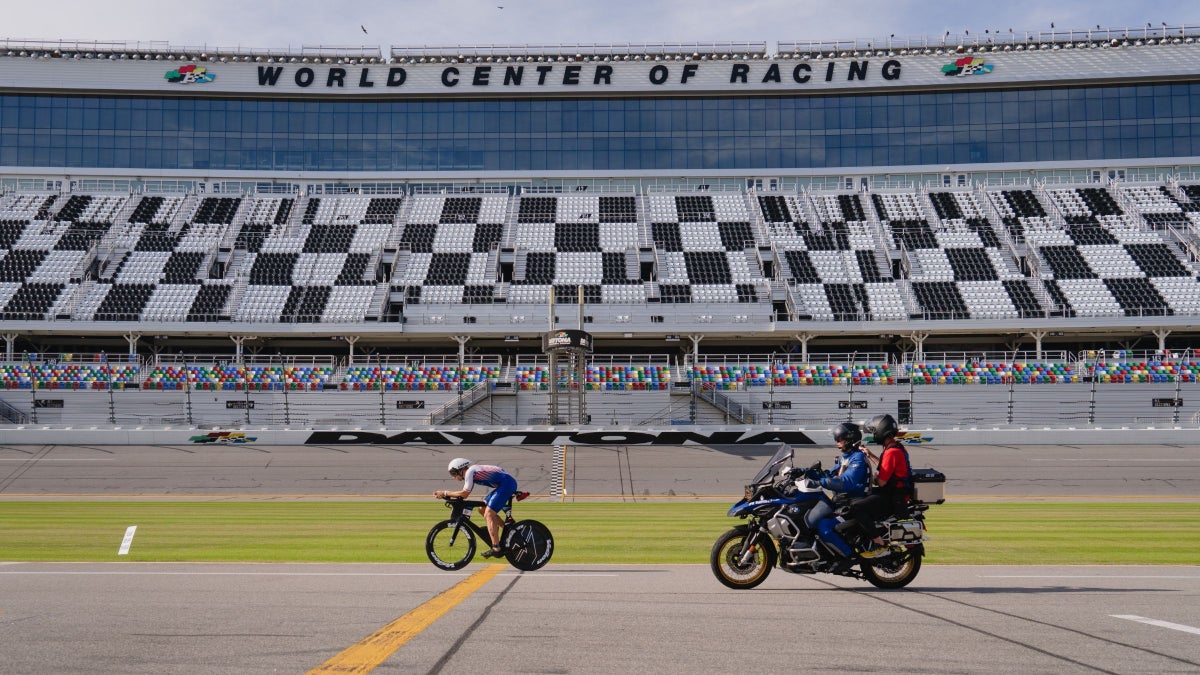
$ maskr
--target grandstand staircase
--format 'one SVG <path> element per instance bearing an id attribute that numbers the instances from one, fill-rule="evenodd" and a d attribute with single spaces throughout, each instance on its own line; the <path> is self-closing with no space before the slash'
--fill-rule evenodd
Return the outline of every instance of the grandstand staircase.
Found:
<path id="1" fill-rule="evenodd" d="M 461 422 L 465 421 L 465 413 L 469 410 L 490 397 L 490 387 L 486 381 L 477 386 L 463 391 L 434 410 L 427 416 L 426 423 L 431 426 L 448 423 L 453 420 Z"/>
<path id="2" fill-rule="evenodd" d="M 130 251 L 123 247 L 113 248 L 111 252 L 104 260 L 97 274 L 98 278 L 111 281 L 120 269 L 125 260 L 129 256 Z"/>
<path id="3" fill-rule="evenodd" d="M 1200 235 L 1195 224 L 1189 223 L 1187 229 L 1178 228 L 1173 225 L 1167 225 L 1167 231 L 1170 236 L 1170 240 L 1184 253 L 1189 261 L 1194 262 L 1200 261 Z"/>
<path id="4" fill-rule="evenodd" d="M 377 284 L 364 318 L 367 321 L 379 321 L 387 310 L 390 293 L 390 283 L 386 281 Z"/>
<path id="5" fill-rule="evenodd" d="M 69 297 L 62 298 L 55 304 L 59 305 L 53 309 L 53 315 L 56 319 L 63 320 L 71 320 L 73 317 L 82 299 L 87 297 L 96 283 L 93 279 L 88 279 L 79 284 Z"/>
<path id="6" fill-rule="evenodd" d="M 524 250 L 519 250 L 514 253 L 513 273 L 512 280 L 515 282 L 520 281 L 524 281 L 526 276 L 527 256 L 528 252 Z"/>
<path id="7" fill-rule="evenodd" d="M 693 381 L 689 387 L 683 386 L 671 388 L 672 395 L 693 395 L 696 400 L 704 401 L 725 415 L 744 424 L 755 424 L 756 418 L 751 409 L 735 400 L 726 394 L 713 388 L 701 386 L 699 382 Z"/>
<path id="8" fill-rule="evenodd" d="M 0 399 L 0 418 L 12 424 L 25 424 L 27 419 L 25 414 L 2 399 Z"/>
<path id="9" fill-rule="evenodd" d="M 625 270 L 627 279 L 640 279 L 640 258 L 638 249 L 630 247 L 625 250 Z"/>

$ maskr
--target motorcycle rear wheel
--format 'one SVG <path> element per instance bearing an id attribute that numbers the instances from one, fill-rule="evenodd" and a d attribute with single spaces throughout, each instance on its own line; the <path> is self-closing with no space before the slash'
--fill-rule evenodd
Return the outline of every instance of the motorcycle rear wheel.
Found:
<path id="1" fill-rule="evenodd" d="M 470 563 L 476 552 L 476 538 L 473 532 L 466 526 L 459 527 L 455 535 L 456 522 L 452 520 L 446 520 L 435 524 L 428 533 L 426 541 L 426 552 L 429 559 L 434 565 L 443 570 L 451 571 L 461 569 Z"/>
<path id="2" fill-rule="evenodd" d="M 763 582 L 769 575 L 777 560 L 777 552 L 773 542 L 769 536 L 759 533 L 749 561 L 743 564 L 741 560 L 742 556 L 743 544 L 750 534 L 749 528 L 743 525 L 734 528 L 721 535 L 713 545 L 710 556 L 711 569 L 718 580 L 727 587 L 740 590 L 754 588 Z"/>
<path id="3" fill-rule="evenodd" d="M 923 553 L 923 546 L 918 545 L 913 547 L 903 554 L 890 556 L 871 563 L 864 562 L 860 566 L 866 580 L 877 588 L 886 589 L 898 589 L 906 586 L 915 579 L 920 570 Z"/>

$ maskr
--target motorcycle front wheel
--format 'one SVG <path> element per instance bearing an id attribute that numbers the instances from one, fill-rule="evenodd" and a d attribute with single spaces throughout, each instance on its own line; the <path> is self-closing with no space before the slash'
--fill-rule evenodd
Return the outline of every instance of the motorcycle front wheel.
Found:
<path id="1" fill-rule="evenodd" d="M 542 568 L 550 559 L 554 549 L 553 538 L 548 528 L 537 520 L 522 520 L 507 528 L 501 537 L 505 551 L 506 559 L 515 567 L 523 571 L 532 571 Z"/>
<path id="2" fill-rule="evenodd" d="M 917 545 L 910 549 L 906 553 L 882 558 L 870 563 L 864 562 L 860 566 L 866 580 L 873 585 L 882 589 L 898 589 L 906 586 L 915 579 L 921 567 L 921 562 L 923 555 L 923 546 Z"/>
<path id="3" fill-rule="evenodd" d="M 429 531 L 426 541 L 426 552 L 430 561 L 440 569 L 450 571 L 461 569 L 470 563 L 476 552 L 476 537 L 468 527 L 458 527 L 455 521 L 446 520 L 437 524 Z"/>
<path id="4" fill-rule="evenodd" d="M 756 587 L 765 580 L 776 563 L 777 553 L 771 537 L 758 532 L 748 554 L 743 548 L 750 533 L 749 528 L 744 525 L 733 528 L 721 535 L 713 545 L 710 556 L 711 569 L 718 580 L 729 588 L 738 589 L 750 589 Z"/>

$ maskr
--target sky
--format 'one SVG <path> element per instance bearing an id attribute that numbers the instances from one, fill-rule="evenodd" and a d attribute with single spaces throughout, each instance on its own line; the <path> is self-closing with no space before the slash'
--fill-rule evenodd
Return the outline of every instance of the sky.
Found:
<path id="1" fill-rule="evenodd" d="M 777 43 L 885 38 L 920 38 L 1011 29 L 1018 33 L 1069 29 L 1160 27 L 1162 23 L 1200 27 L 1200 3 L 1195 0 L 1041 0 L 942 1 L 886 0 L 823 2 L 800 0 L 426 0 L 207 0 L 203 2 L 163 2 L 159 0 L 56 0 L 49 5 L 23 0 L 7 0 L 0 16 L 0 37 L 11 39 L 165 42 L 175 47 L 272 48 L 379 46 L 386 57 L 390 46 L 643 44 L 661 42 L 767 42 L 769 50 Z"/>

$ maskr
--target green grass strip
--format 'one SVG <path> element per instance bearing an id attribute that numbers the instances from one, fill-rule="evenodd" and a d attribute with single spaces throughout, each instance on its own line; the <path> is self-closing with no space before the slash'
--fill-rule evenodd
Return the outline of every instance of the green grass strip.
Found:
<path id="1" fill-rule="evenodd" d="M 425 562 L 424 538 L 430 527 L 450 514 L 441 504 L 404 501 L 329 502 L 203 502 L 197 501 L 0 502 L 0 561 Z M 952 503 L 932 508 L 927 521 L 932 539 L 927 547 L 927 562 L 943 564 L 1200 564 L 1200 550 L 1190 543 L 1200 526 L 1200 505 L 1193 503 L 1121 503 Z M 726 504 L 693 502 L 605 503 L 526 503 L 519 506 L 517 517 L 538 519 L 551 528 L 556 540 L 555 563 L 706 563 L 712 542 L 723 531 L 743 521 L 725 516 Z M 135 524 L 138 531 L 128 555 L 116 555 L 126 529 Z"/>

